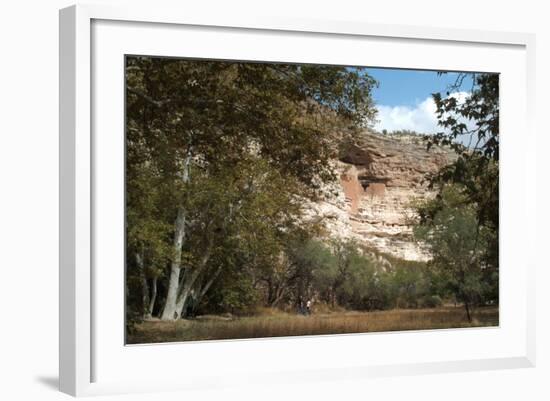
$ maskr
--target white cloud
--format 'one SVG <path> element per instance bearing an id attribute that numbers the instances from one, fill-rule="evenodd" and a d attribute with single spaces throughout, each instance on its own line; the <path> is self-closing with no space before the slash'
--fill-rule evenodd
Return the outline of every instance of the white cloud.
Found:
<path id="1" fill-rule="evenodd" d="M 386 130 L 390 132 L 396 130 L 412 130 L 420 133 L 433 134 L 442 130 L 438 125 L 438 121 L 436 115 L 436 106 L 431 95 L 413 107 L 407 106 L 396 106 L 378 105 L 378 120 L 374 127 L 378 131 Z M 455 97 L 459 102 L 463 102 L 470 94 L 467 92 L 456 92 L 449 95 Z"/>

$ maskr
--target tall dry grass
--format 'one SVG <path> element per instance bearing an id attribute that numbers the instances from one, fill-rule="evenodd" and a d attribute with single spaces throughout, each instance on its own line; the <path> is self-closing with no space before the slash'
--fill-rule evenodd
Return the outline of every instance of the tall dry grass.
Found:
<path id="1" fill-rule="evenodd" d="M 262 316 L 244 317 L 204 316 L 191 320 L 180 320 L 175 322 L 153 321 L 146 321 L 137 326 L 136 331 L 128 337 L 128 344 L 187 341 L 234 339 L 291 336 L 333 334 L 432 329 L 494 326 L 498 325 L 498 307 L 479 308 L 475 311 L 473 322 L 468 322 L 463 308 L 445 307 L 432 309 L 405 309 L 370 312 L 346 312 L 315 314 L 307 316 L 271 311 Z"/>

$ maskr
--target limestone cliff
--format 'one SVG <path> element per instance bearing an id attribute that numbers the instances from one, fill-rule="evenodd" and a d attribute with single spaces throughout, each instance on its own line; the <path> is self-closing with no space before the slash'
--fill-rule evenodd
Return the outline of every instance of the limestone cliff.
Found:
<path id="1" fill-rule="evenodd" d="M 383 253 L 407 260 L 426 260 L 427 256 L 420 246 L 413 241 L 411 227 L 407 223 L 411 215 L 410 203 L 416 198 L 427 198 L 435 194 L 428 189 L 424 179 L 426 174 L 435 172 L 445 165 L 453 161 L 456 156 L 450 150 L 436 147 L 427 152 L 425 143 L 418 136 L 410 135 L 393 136 L 378 134 L 365 131 L 355 143 L 346 150 L 340 160 L 335 162 L 340 181 L 332 183 L 327 190 L 326 200 L 313 204 L 308 211 L 309 216 L 322 222 L 331 236 L 349 239 L 354 238 L 371 248 Z"/>

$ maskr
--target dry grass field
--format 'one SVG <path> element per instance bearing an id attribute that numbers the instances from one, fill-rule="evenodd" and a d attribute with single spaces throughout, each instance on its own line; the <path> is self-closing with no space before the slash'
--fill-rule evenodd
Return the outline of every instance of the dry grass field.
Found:
<path id="1" fill-rule="evenodd" d="M 234 339 L 291 336 L 354 333 L 431 329 L 496 326 L 499 324 L 498 315 L 498 307 L 486 307 L 477 309 L 474 313 L 472 322 L 468 322 L 463 307 L 443 307 L 431 309 L 399 309 L 386 311 L 364 312 L 344 312 L 322 313 L 305 316 L 280 312 L 249 317 L 200 316 L 191 320 L 180 320 L 173 322 L 155 320 L 143 322 L 137 325 L 133 333 L 129 334 L 127 340 L 128 344 Z"/>

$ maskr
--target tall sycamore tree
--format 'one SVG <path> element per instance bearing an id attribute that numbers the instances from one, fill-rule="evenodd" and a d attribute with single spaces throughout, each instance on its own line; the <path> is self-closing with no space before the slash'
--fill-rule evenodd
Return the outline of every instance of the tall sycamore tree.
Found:
<path id="1" fill-rule="evenodd" d="M 295 199 L 302 197 L 314 198 L 319 196 L 324 182 L 335 179 L 331 161 L 336 155 L 336 144 L 341 138 L 372 122 L 376 113 L 371 95 L 375 81 L 359 69 L 335 66 L 302 65 L 183 60 L 148 57 L 128 57 L 126 67 L 127 128 L 127 174 L 128 244 L 140 265 L 147 263 L 143 255 L 149 255 L 149 261 L 163 260 L 167 252 L 154 240 L 170 238 L 166 292 L 160 316 L 164 320 L 178 319 L 185 310 L 192 294 L 203 294 L 204 288 L 197 289 L 197 283 L 209 283 L 198 278 L 205 268 L 220 248 L 219 244 L 235 226 L 238 217 L 244 214 L 247 194 L 264 189 L 274 195 Z M 268 169 L 263 176 L 271 174 L 292 185 L 280 185 L 277 191 L 261 185 L 261 167 L 248 172 L 249 181 L 240 181 L 239 166 L 244 159 Z M 217 199 L 221 204 L 216 210 L 196 185 L 202 182 L 225 184 L 233 195 Z M 144 237 L 138 227 L 151 227 L 150 237 Z M 171 227 L 151 224 L 157 218 Z M 155 278 L 159 271 L 149 268 L 149 274 Z M 233 171 L 237 174 L 224 175 L 224 171 Z M 188 254 L 192 243 L 194 252 Z"/>

